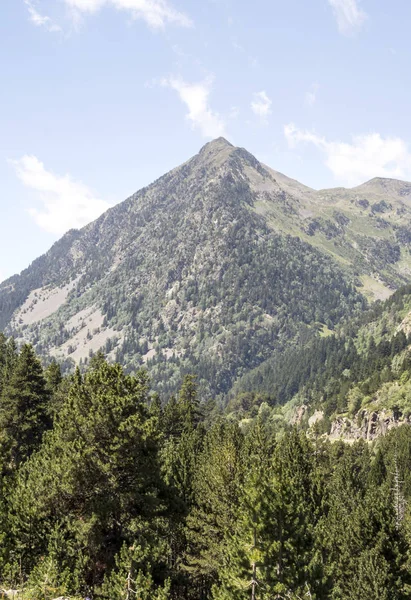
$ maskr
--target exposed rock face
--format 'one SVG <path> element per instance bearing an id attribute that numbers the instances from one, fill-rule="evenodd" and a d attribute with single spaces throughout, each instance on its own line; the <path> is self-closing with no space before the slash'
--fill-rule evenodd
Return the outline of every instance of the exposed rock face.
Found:
<path id="1" fill-rule="evenodd" d="M 303 419 L 306 414 L 308 409 L 308 405 L 303 404 L 297 408 L 294 413 L 291 420 L 291 424 L 294 425 L 299 425 L 302 423 Z"/>
<path id="2" fill-rule="evenodd" d="M 377 438 L 384 435 L 389 431 L 402 425 L 411 423 L 411 416 L 405 416 L 393 411 L 369 412 L 366 410 L 361 410 L 353 420 L 346 417 L 338 417 L 332 424 L 331 431 L 329 435 L 330 439 L 334 440 L 341 439 L 346 441 L 349 440 L 355 441 L 361 439 L 368 441 L 372 441 Z"/>
<path id="3" fill-rule="evenodd" d="M 319 422 L 320 421 L 324 418 L 324 412 L 322 411 L 316 410 L 312 416 L 308 419 L 308 425 L 311 427 L 315 425 L 315 423 Z"/>

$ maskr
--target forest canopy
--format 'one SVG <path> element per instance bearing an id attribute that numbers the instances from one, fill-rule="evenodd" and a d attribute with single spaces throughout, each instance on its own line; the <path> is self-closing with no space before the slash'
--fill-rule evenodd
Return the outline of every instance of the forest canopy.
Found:
<path id="1" fill-rule="evenodd" d="M 303 598 L 368 600 L 372 598 L 410 598 L 411 514 L 408 507 L 411 494 L 411 426 L 402 426 L 371 446 L 361 441 L 351 445 L 334 443 L 291 427 L 282 428 L 261 408 L 245 427 L 209 402 L 199 402 L 195 377 L 186 376 L 178 394 L 164 401 L 152 391 L 145 370 L 129 376 L 118 364 L 108 364 L 102 355 L 95 355 L 86 372 L 62 377 L 56 362 L 44 369 L 30 345 L 17 349 L 13 341 L 0 337 L 0 425 L 0 564 L 1 586 L 20 590 L 20 597 L 32 600 L 68 598 L 174 600 Z"/>

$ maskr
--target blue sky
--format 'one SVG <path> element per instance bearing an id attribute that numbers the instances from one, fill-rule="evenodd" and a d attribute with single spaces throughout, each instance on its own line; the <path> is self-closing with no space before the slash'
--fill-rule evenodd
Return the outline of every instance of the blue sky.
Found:
<path id="1" fill-rule="evenodd" d="M 23 269 L 71 227 L 80 227 L 97 217 L 101 212 L 196 153 L 207 140 L 222 135 L 237 145 L 245 147 L 270 166 L 315 188 L 356 185 L 376 175 L 411 179 L 410 60 L 411 2 L 401 0 L 231 0 L 2 0 L 0 6 L 0 179 L 1 183 L 0 280 Z"/>

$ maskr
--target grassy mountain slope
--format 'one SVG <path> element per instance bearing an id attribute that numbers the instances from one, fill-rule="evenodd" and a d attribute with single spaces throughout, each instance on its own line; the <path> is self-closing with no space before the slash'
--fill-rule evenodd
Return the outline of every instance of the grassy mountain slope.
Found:
<path id="1" fill-rule="evenodd" d="M 272 227 L 299 237 L 333 257 L 342 267 L 347 269 L 357 278 L 357 282 L 363 293 L 371 299 L 386 299 L 393 290 L 409 281 L 411 272 L 410 248 L 411 238 L 411 184 L 396 180 L 377 178 L 353 189 L 338 188 L 328 190 L 314 191 L 275 172 L 272 172 L 287 193 L 294 191 L 299 200 L 299 209 L 296 218 L 290 218 L 285 222 L 278 219 L 271 203 L 263 201 L 258 210 L 267 217 Z"/>

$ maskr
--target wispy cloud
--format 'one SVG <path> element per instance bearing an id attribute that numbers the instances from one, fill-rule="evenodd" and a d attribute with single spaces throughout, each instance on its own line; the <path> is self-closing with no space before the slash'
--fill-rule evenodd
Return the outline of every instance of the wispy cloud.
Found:
<path id="1" fill-rule="evenodd" d="M 292 123 L 284 126 L 284 133 L 289 146 L 293 148 L 303 144 L 312 144 L 324 153 L 326 166 L 331 170 L 338 182 L 347 185 L 356 185 L 376 176 L 399 178 L 411 178 L 411 154 L 407 144 L 404 140 L 398 137 L 382 137 L 379 133 L 375 133 L 353 136 L 351 142 L 330 141 L 314 132 L 305 130 L 300 130 Z"/>
<path id="2" fill-rule="evenodd" d="M 94 14 L 106 6 L 110 6 L 116 9 L 128 12 L 132 18 L 144 20 L 148 26 L 154 29 L 163 29 L 169 23 L 184 27 L 189 27 L 193 24 L 191 19 L 183 13 L 177 10 L 166 0 L 64 0 L 66 4 L 73 12 L 74 17 L 78 19 L 81 15 L 88 14 Z"/>
<path id="3" fill-rule="evenodd" d="M 107 202 L 95 196 L 93 192 L 83 183 L 74 181 L 69 175 L 60 176 L 48 171 L 40 160 L 34 156 L 26 155 L 20 159 L 8 161 L 14 168 L 19 178 L 24 185 L 38 193 L 38 198 L 42 205 L 41 209 L 30 208 L 29 213 L 41 228 L 53 234 L 62 234 L 72 228 L 80 228 L 95 219 L 111 206 Z"/>
<path id="4" fill-rule="evenodd" d="M 54 23 L 52 19 L 48 16 L 40 13 L 37 9 L 32 0 L 24 0 L 24 4 L 26 5 L 29 15 L 30 21 L 36 26 L 40 27 L 44 27 L 47 31 L 52 32 L 61 32 L 62 28 L 58 25 Z"/>
<path id="5" fill-rule="evenodd" d="M 238 118 L 240 114 L 240 110 L 239 107 L 234 105 L 234 106 L 231 107 L 228 115 L 229 119 L 233 119 L 233 120 Z"/>
<path id="6" fill-rule="evenodd" d="M 317 95 L 318 89 L 319 88 L 318 84 L 312 84 L 309 89 L 305 94 L 305 102 L 308 106 L 312 106 L 316 103 L 317 99 Z"/>
<path id="7" fill-rule="evenodd" d="M 258 67 L 259 66 L 259 62 L 257 58 L 253 55 L 248 52 L 244 45 L 240 43 L 237 37 L 233 36 L 231 39 L 231 43 L 232 47 L 235 51 L 244 55 L 250 67 L 254 69 Z"/>
<path id="8" fill-rule="evenodd" d="M 344 35 L 351 35 L 359 31 L 367 18 L 367 14 L 359 7 L 359 0 L 327 0 L 333 9 L 339 31 Z"/>
<path id="9" fill-rule="evenodd" d="M 305 101 L 307 105 L 312 106 L 315 104 L 316 100 L 316 92 L 312 91 L 307 91 L 305 95 Z"/>
<path id="10" fill-rule="evenodd" d="M 266 120 L 271 113 L 271 108 L 272 102 L 265 91 L 259 91 L 261 92 L 254 93 L 252 102 L 251 103 L 251 108 L 255 115 L 256 115 L 263 120 Z"/>
<path id="11" fill-rule="evenodd" d="M 161 80 L 161 84 L 174 90 L 177 92 L 182 102 L 186 105 L 188 112 L 186 116 L 193 128 L 198 129 L 205 138 L 213 138 L 225 135 L 225 121 L 219 114 L 211 109 L 209 105 L 209 98 L 211 91 L 213 79 L 210 77 L 203 81 L 198 83 L 189 83 L 178 77 L 168 77 Z"/>

